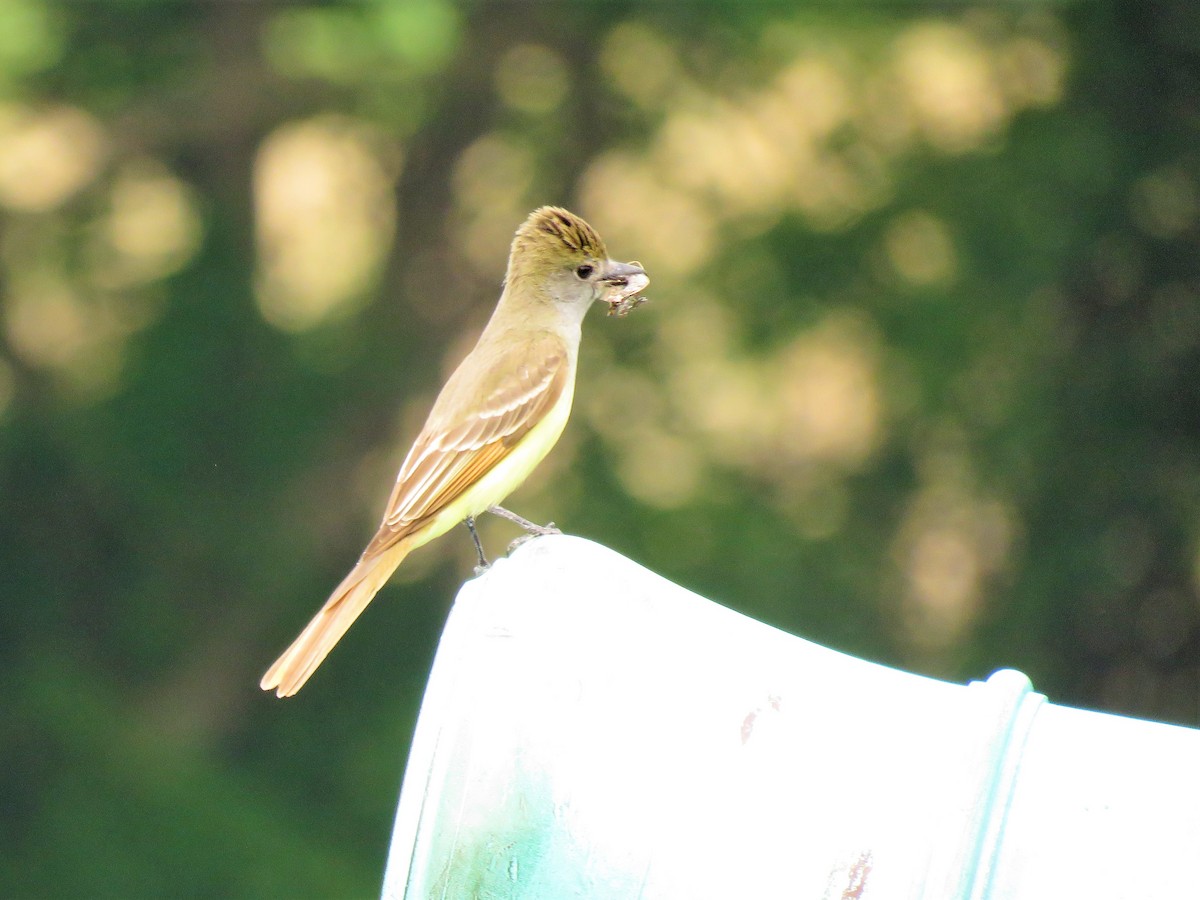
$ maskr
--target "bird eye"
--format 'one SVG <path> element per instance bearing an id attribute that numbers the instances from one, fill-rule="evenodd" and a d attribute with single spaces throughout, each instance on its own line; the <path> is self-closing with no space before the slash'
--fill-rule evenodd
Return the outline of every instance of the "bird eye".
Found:
<path id="1" fill-rule="evenodd" d="M 575 270 L 575 274 L 582 280 L 588 279 L 592 274 L 594 270 L 594 266 L 587 264 L 582 264 Z"/>

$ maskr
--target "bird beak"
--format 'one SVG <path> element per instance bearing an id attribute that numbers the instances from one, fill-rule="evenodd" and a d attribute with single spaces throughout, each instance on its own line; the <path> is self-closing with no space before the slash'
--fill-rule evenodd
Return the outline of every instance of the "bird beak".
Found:
<path id="1" fill-rule="evenodd" d="M 606 287 L 602 299 L 609 304 L 608 316 L 625 316 L 633 309 L 645 302 L 645 298 L 636 296 L 649 284 L 649 278 L 638 262 L 618 263 L 609 261 L 599 282 Z"/>

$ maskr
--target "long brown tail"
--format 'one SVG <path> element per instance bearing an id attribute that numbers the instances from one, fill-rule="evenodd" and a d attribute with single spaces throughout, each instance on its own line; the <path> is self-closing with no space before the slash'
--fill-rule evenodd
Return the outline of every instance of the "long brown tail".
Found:
<path id="1" fill-rule="evenodd" d="M 407 540 L 402 540 L 383 553 L 361 560 L 338 586 L 324 605 L 290 646 L 266 672 L 259 685 L 264 690 L 275 690 L 278 697 L 292 696 L 302 687 L 336 644 L 362 612 L 412 548 Z"/>

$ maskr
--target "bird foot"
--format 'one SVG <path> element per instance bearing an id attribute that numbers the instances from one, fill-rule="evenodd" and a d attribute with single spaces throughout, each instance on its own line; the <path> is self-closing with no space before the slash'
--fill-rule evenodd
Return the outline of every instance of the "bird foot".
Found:
<path id="1" fill-rule="evenodd" d="M 533 529 L 529 529 L 526 534 L 517 538 L 508 545 L 507 552 L 510 554 L 518 548 L 529 541 L 542 536 L 563 534 L 552 522 L 544 526 L 537 526 Z"/>
<path id="2" fill-rule="evenodd" d="M 508 520 L 516 524 L 527 533 L 513 541 L 507 549 L 510 554 L 517 548 L 530 539 L 541 536 L 562 534 L 561 530 L 552 522 L 542 525 L 537 524 L 499 506 L 492 506 L 487 510 L 492 514 Z"/>
<path id="3" fill-rule="evenodd" d="M 562 534 L 552 521 L 543 527 L 500 506 L 492 506 L 487 511 L 492 514 L 513 522 L 526 531 L 529 536 L 541 536 L 551 534 Z"/>

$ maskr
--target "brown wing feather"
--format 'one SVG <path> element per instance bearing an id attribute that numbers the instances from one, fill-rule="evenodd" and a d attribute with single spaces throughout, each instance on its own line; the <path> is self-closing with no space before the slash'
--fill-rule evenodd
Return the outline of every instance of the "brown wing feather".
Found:
<path id="1" fill-rule="evenodd" d="M 404 463 L 388 503 L 383 523 L 364 553 L 364 559 L 383 552 L 459 496 L 468 487 L 497 465 L 559 399 L 570 376 L 566 347 L 558 336 L 547 332 L 533 341 L 499 347 L 496 359 L 488 361 L 487 372 L 493 384 L 478 386 L 461 383 L 458 377 L 466 363 L 451 377 Z M 470 401 L 486 390 L 484 404 Z"/>

